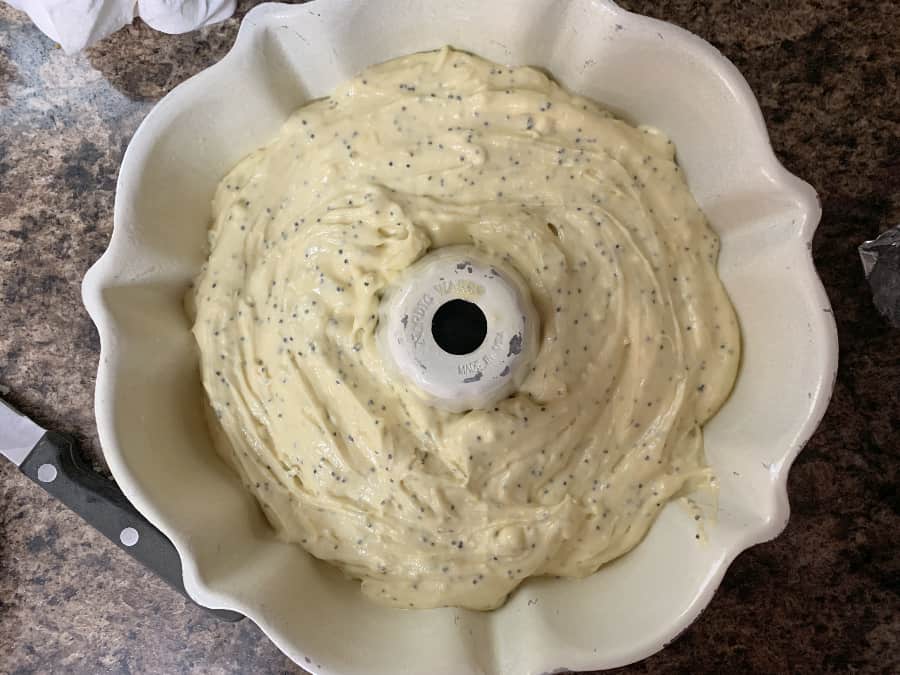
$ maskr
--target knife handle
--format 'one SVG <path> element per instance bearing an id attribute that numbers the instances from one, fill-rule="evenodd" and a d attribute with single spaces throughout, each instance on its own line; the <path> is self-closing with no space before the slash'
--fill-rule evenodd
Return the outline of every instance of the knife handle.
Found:
<path id="1" fill-rule="evenodd" d="M 41 439 L 19 467 L 25 475 L 73 511 L 123 550 L 156 574 L 176 590 L 193 602 L 184 588 L 179 554 L 167 537 L 144 518 L 130 503 L 114 481 L 108 480 L 88 467 L 81 457 L 73 438 L 57 432 L 48 431 Z M 243 618 L 241 614 L 227 610 L 216 610 L 203 607 L 218 618 L 227 621 L 237 621 Z"/>

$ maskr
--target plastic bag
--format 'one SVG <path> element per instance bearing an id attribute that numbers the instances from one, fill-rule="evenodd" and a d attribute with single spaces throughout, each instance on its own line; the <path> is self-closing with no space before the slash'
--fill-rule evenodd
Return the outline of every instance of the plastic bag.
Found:
<path id="1" fill-rule="evenodd" d="M 864 242 L 859 248 L 865 275 L 872 290 L 874 304 L 881 314 L 895 327 L 900 327 L 900 225 L 885 232 L 873 240 Z"/>
<path id="2" fill-rule="evenodd" d="M 61 46 L 66 53 L 73 53 L 93 44 L 132 22 L 138 16 L 154 29 L 168 33 L 185 33 L 227 19 L 234 13 L 237 0 L 6 0 L 12 6 L 25 12 L 38 28 Z"/>

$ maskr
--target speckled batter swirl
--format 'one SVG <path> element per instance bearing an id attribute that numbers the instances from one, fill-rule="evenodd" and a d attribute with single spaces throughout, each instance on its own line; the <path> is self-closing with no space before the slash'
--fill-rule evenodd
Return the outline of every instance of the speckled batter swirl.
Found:
<path id="1" fill-rule="evenodd" d="M 518 584 L 532 575 L 584 576 L 636 546 L 668 499 L 713 476 L 704 463 L 702 425 L 721 405 L 732 387 L 739 359 L 739 332 L 734 312 L 716 273 L 717 243 L 674 161 L 674 146 L 657 130 L 629 126 L 586 99 L 569 94 L 536 69 L 505 67 L 448 49 L 405 57 L 368 69 L 325 98 L 296 111 L 270 144 L 247 157 L 223 179 L 215 196 L 209 260 L 195 283 L 194 298 L 203 380 L 216 420 L 220 449 L 258 499 L 279 535 L 362 580 L 362 591 L 378 602 L 400 607 L 459 606 L 482 609 L 496 608 Z M 527 284 L 541 320 L 540 349 L 519 391 L 490 409 L 455 414 L 430 407 L 386 366 L 375 342 L 379 298 L 394 278 L 430 249 L 457 244 L 473 245 L 518 272 Z"/>

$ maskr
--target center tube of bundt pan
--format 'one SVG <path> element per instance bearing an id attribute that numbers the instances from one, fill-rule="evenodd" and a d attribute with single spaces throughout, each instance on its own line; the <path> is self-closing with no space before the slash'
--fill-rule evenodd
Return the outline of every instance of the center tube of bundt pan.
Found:
<path id="1" fill-rule="evenodd" d="M 515 270 L 473 247 L 452 245 L 429 253 L 407 269 L 387 291 L 381 303 L 378 336 L 379 349 L 398 377 L 406 381 L 418 395 L 431 405 L 454 412 L 488 408 L 511 394 L 522 381 L 538 348 L 539 332 L 538 318 L 525 284 Z"/>

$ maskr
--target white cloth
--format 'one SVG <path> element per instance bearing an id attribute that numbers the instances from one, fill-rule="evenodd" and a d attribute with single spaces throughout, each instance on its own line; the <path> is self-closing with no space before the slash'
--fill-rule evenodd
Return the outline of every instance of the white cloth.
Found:
<path id="1" fill-rule="evenodd" d="M 154 29 L 168 33 L 183 33 L 227 19 L 235 10 L 236 0 L 6 0 L 9 4 L 25 12 L 39 29 L 60 45 L 66 53 L 74 53 L 102 39 L 126 25 L 138 16 Z"/>

